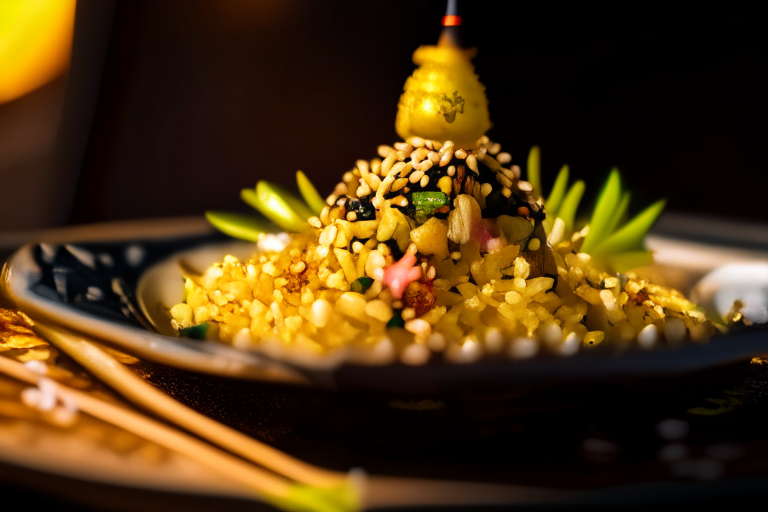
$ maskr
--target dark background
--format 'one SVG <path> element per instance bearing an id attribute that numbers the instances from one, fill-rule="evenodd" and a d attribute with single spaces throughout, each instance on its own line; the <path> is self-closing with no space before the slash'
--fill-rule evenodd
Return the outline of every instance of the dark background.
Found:
<path id="1" fill-rule="evenodd" d="M 103 68 L 96 77 L 77 65 L 78 53 L 73 54 L 72 77 L 99 83 L 92 125 L 88 124 L 74 205 L 68 223 L 201 214 L 206 209 L 249 210 L 239 199 L 239 190 L 265 178 L 291 185 L 296 169 L 307 171 L 324 194 L 357 158 L 372 158 L 378 145 L 395 143 L 394 118 L 403 83 L 414 68 L 410 56 L 419 45 L 436 43 L 445 4 L 443 0 L 369 2 L 273 0 L 263 1 L 195 1 L 119 0 L 114 3 Z M 768 58 L 764 16 L 735 6 L 679 12 L 645 3 L 619 9 L 551 6 L 540 3 L 462 1 L 466 42 L 478 48 L 475 67 L 487 90 L 493 128 L 489 134 L 523 166 L 529 147 L 541 146 L 545 189 L 564 162 L 571 165 L 571 175 L 586 179 L 589 193 L 595 194 L 611 166 L 618 166 L 634 192 L 634 210 L 659 197 L 669 197 L 668 209 L 717 216 L 768 220 L 761 179 L 767 168 Z M 80 0 L 77 15 L 92 6 L 94 0 Z M 81 20 L 79 31 L 94 30 Z"/>

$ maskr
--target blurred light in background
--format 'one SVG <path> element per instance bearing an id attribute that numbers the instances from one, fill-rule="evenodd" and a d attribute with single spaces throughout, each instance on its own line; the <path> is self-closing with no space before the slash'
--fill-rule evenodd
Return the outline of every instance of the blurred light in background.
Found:
<path id="1" fill-rule="evenodd" d="M 0 0 L 0 78 L 0 103 L 11 101 L 32 91 L 64 73 L 67 68 L 70 56 L 75 14 L 75 0 Z"/>

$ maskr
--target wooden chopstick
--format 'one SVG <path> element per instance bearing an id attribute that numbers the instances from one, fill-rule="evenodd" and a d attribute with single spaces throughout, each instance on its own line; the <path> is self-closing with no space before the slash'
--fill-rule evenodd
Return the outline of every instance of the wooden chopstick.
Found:
<path id="1" fill-rule="evenodd" d="M 347 481 L 347 474 L 327 470 L 313 466 L 218 422 L 185 406 L 140 378 L 81 334 L 77 334 L 59 327 L 37 322 L 35 328 L 39 334 L 76 361 L 97 378 L 134 404 L 159 416 L 223 448 L 288 478 L 306 484 L 319 487 L 334 488 L 341 486 Z"/>

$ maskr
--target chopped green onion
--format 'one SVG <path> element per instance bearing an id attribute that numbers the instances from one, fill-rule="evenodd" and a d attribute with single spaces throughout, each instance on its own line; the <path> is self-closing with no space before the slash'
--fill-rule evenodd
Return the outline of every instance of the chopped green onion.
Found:
<path id="1" fill-rule="evenodd" d="M 315 187 L 306 175 L 300 170 L 296 174 L 297 184 L 301 195 L 306 203 L 315 215 L 320 215 L 321 211 L 326 205 L 326 203 Z"/>
<path id="2" fill-rule="evenodd" d="M 581 249 L 582 252 L 589 253 L 608 235 L 607 230 L 620 199 L 621 195 L 621 190 L 620 175 L 617 169 L 613 168 L 599 196 L 589 224 L 589 232 L 585 239 Z"/>
<path id="3" fill-rule="evenodd" d="M 363 293 L 368 290 L 375 280 L 369 277 L 364 276 L 357 279 L 350 284 L 351 291 L 358 293 Z"/>
<path id="4" fill-rule="evenodd" d="M 209 328 L 208 322 L 206 322 L 201 324 L 181 329 L 179 333 L 181 337 L 185 337 L 195 339 L 205 339 L 206 334 Z"/>
<path id="5" fill-rule="evenodd" d="M 415 208 L 415 212 L 414 217 L 418 225 L 420 225 L 427 221 L 429 217 L 433 216 L 436 210 L 448 204 L 448 196 L 442 192 L 413 192 L 411 201 Z"/>
<path id="6" fill-rule="evenodd" d="M 276 231 L 276 227 L 265 219 L 253 215 L 249 215 L 218 211 L 206 211 L 205 215 L 210 224 L 220 231 L 235 238 L 255 242 L 261 234 Z"/>

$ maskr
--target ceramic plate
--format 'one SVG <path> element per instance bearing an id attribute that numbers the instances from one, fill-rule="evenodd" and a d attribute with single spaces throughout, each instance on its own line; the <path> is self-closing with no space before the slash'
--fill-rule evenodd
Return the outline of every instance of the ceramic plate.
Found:
<path id="1" fill-rule="evenodd" d="M 617 352 L 606 347 L 599 350 L 583 350 L 571 357 L 539 356 L 524 361 L 486 360 L 470 364 L 447 363 L 437 354 L 426 365 L 414 367 L 395 362 L 394 354 L 373 354 L 378 349 L 341 351 L 325 357 L 269 349 L 246 351 L 214 342 L 175 337 L 166 310 L 181 299 L 183 291 L 183 267 L 202 270 L 228 253 L 246 258 L 254 246 L 207 233 L 160 240 L 129 239 L 105 242 L 24 245 L 5 265 L 3 283 L 4 291 L 18 307 L 37 319 L 49 321 L 109 342 L 141 358 L 188 370 L 239 378 L 391 392 L 432 393 L 471 389 L 549 385 L 572 381 L 597 381 L 677 374 L 725 364 L 768 352 L 768 332 L 756 331 L 716 337 L 706 344 L 687 343 L 678 347 L 662 346 L 649 350 L 632 348 Z M 691 219 L 666 215 L 648 245 L 657 252 L 658 270 L 684 289 L 708 271 L 734 261 L 767 261 L 766 229 L 760 226 L 746 230 L 725 224 L 704 229 Z"/>

